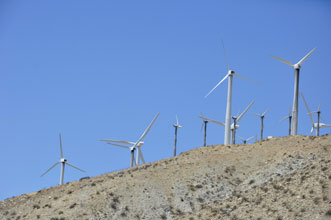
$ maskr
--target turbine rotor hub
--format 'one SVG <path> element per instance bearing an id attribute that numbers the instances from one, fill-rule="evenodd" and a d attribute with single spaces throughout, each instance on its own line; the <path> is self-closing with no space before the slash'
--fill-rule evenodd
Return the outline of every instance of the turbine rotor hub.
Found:
<path id="1" fill-rule="evenodd" d="M 60 162 L 63 163 L 67 162 L 67 159 L 63 158 L 61 158 Z"/>
<path id="2" fill-rule="evenodd" d="M 300 69 L 301 67 L 301 65 L 299 64 L 295 64 L 292 66 L 296 69 Z"/>

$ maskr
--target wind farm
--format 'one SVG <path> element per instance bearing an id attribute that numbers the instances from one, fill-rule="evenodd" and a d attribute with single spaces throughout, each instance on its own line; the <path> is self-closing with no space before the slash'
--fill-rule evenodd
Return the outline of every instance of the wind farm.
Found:
<path id="1" fill-rule="evenodd" d="M 0 134 L 2 142 L 0 166 L 0 219 L 95 219 L 180 219 L 212 219 L 245 219 L 244 212 L 252 213 L 252 219 L 296 219 L 310 220 L 326 214 L 324 196 L 328 163 L 321 161 L 327 154 L 323 150 L 331 132 L 331 104 L 329 100 L 331 75 L 328 71 L 330 45 L 329 14 L 331 6 L 328 1 L 307 1 L 303 3 L 282 1 L 269 2 L 264 4 L 221 1 L 206 2 L 168 1 L 159 3 L 143 1 L 115 2 L 102 0 L 95 2 L 73 0 L 64 4 L 32 0 L 0 4 L 1 16 L 0 29 L 0 98 L 2 105 L 0 112 Z M 249 175 L 244 168 L 245 164 L 256 170 L 255 174 Z M 273 188 L 271 180 L 263 179 L 263 174 L 267 174 L 276 181 Z M 246 209 L 256 201 L 256 208 L 254 212 Z M 299 174 L 306 169 L 312 177 Z M 213 210 L 217 217 L 203 214 Z M 204 168 L 209 176 L 201 176 Z M 1 202 L 19 195 L 23 197 Z M 304 190 L 313 188 L 314 194 Z M 281 214 L 290 209 L 288 216 Z M 272 152 L 277 153 L 273 162 Z M 288 200 L 275 196 L 284 195 Z M 261 116 L 267 109 L 271 111 Z"/>

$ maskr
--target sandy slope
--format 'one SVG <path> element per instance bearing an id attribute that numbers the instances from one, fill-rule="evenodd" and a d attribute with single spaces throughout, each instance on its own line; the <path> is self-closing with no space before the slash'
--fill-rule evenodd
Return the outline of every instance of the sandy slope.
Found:
<path id="1" fill-rule="evenodd" d="M 54 220 L 83 219 L 91 220 L 102 219 L 261 219 L 331 219 L 331 170 L 330 166 L 331 154 L 331 135 L 320 137 L 313 137 L 301 136 L 277 138 L 248 145 L 221 145 L 204 147 L 183 153 L 176 157 L 143 165 L 129 169 L 63 185 L 13 198 L 0 202 L 0 219 L 50 219 Z"/>

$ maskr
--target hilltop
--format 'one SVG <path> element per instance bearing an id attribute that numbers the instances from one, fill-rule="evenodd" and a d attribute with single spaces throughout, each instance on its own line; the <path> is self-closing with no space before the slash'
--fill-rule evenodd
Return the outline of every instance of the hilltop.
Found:
<path id="1" fill-rule="evenodd" d="M 62 220 L 77 219 L 88 220 L 121 219 L 227 219 L 235 220 L 242 219 L 278 219 L 330 219 L 331 215 L 331 183 L 330 161 L 331 157 L 331 135 L 319 137 L 300 136 L 275 138 L 245 145 L 218 145 L 199 148 L 180 154 L 179 156 L 91 178 L 69 183 L 32 193 L 26 194 L 0 202 L 0 219 L 39 219 Z"/>

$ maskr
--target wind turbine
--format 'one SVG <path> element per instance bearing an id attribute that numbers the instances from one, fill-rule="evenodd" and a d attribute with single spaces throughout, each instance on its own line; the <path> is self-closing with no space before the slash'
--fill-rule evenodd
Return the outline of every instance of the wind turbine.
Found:
<path id="1" fill-rule="evenodd" d="M 158 118 L 159 114 L 158 112 L 157 114 L 149 125 L 138 140 L 136 142 L 132 142 L 123 140 L 117 140 L 101 139 L 101 141 L 110 142 L 107 144 L 109 144 L 127 149 L 129 149 L 131 153 L 131 160 L 130 165 L 132 168 L 134 163 L 136 164 L 134 165 L 139 165 L 140 161 L 144 163 L 145 163 L 145 161 L 142 153 L 140 148 L 143 146 L 144 142 L 142 142 L 143 139 L 147 134 L 151 128 L 157 118 Z M 134 152 L 137 148 L 137 154 L 136 159 L 135 161 Z M 131 146 L 131 147 L 123 145 L 122 144 L 132 145 Z"/>
<path id="2" fill-rule="evenodd" d="M 232 70 L 230 70 L 228 60 L 226 54 L 224 44 L 222 40 L 223 47 L 227 65 L 227 70 L 228 72 L 223 79 L 219 81 L 215 87 L 205 96 L 205 98 L 209 96 L 225 79 L 228 79 L 228 84 L 227 101 L 226 110 L 225 123 L 225 127 L 224 144 L 230 144 L 231 128 L 231 115 L 232 95 L 232 88 L 233 76 L 236 76 L 243 79 L 248 80 L 250 80 L 234 73 L 236 72 Z"/>
<path id="3" fill-rule="evenodd" d="M 301 67 L 301 66 L 306 59 L 316 50 L 316 47 L 313 49 L 297 63 L 295 64 L 293 64 L 290 62 L 275 56 L 270 55 L 276 59 L 280 61 L 293 67 L 294 69 L 295 78 L 294 83 L 294 89 L 293 108 L 293 112 L 292 117 L 293 115 L 292 132 L 292 136 L 297 135 L 298 119 L 298 107 L 299 89 L 299 74 Z"/>
<path id="4" fill-rule="evenodd" d="M 201 118 L 203 120 L 201 128 L 201 132 L 204 127 L 204 145 L 202 146 L 206 146 L 206 142 L 207 128 L 208 121 L 204 119 L 202 112 L 201 111 L 201 115 L 198 117 Z"/>
<path id="5" fill-rule="evenodd" d="M 64 176 L 64 170 L 66 163 L 69 167 L 70 166 L 80 171 L 85 172 L 85 171 L 67 162 L 67 158 L 66 160 L 63 156 L 62 144 L 61 133 L 59 134 L 60 142 L 60 149 L 61 157 L 60 161 L 57 162 L 42 174 L 41 177 L 45 175 L 47 173 L 57 165 L 60 163 L 61 163 L 61 168 L 60 179 L 60 183 L 59 183 L 60 185 L 63 184 Z"/>
<path id="6" fill-rule="evenodd" d="M 319 129 L 322 128 L 331 127 L 331 125 L 323 124 L 325 123 L 320 123 L 321 112 L 320 109 L 321 103 L 318 107 L 318 110 L 313 112 L 310 112 L 308 105 L 303 95 L 303 93 L 301 93 L 301 95 L 303 99 L 308 112 L 308 114 L 311 120 L 312 124 L 312 128 L 310 134 L 311 136 L 315 128 L 316 130 L 316 136 L 319 136 Z M 314 123 L 312 115 L 312 114 L 316 113 L 317 113 L 317 123 Z"/>
<path id="7" fill-rule="evenodd" d="M 174 156 L 176 156 L 176 152 L 177 142 L 177 134 L 178 128 L 182 128 L 181 124 L 180 126 L 179 123 L 178 118 L 176 114 L 176 124 L 173 124 L 173 125 L 175 128 L 175 134 L 174 149 Z"/>
<path id="8" fill-rule="evenodd" d="M 236 123 L 232 123 L 230 127 L 231 130 L 233 131 L 239 128 L 240 126 L 239 127 L 238 123 L 241 119 L 247 112 L 254 103 L 254 101 L 252 101 L 241 114 L 237 117 L 236 118 Z M 207 118 L 201 115 L 202 116 L 198 116 L 205 121 L 211 122 L 222 126 L 225 127 L 225 124 L 219 121 L 213 119 Z"/>
<path id="9" fill-rule="evenodd" d="M 243 144 L 248 144 L 246 143 L 251 140 L 256 136 L 253 136 L 249 138 L 245 139 L 237 135 L 238 138 L 242 140 Z"/>
<path id="10" fill-rule="evenodd" d="M 291 121 L 292 117 L 291 112 L 291 106 L 289 110 L 289 115 L 287 116 L 280 120 L 282 121 L 279 122 L 285 121 L 283 120 L 289 119 L 289 131 L 288 129 L 289 133 L 288 134 L 290 137 L 291 133 Z"/>
<path id="11" fill-rule="evenodd" d="M 241 119 L 247 112 L 254 103 L 254 102 L 253 100 L 239 116 L 232 116 L 232 117 L 234 120 L 233 124 L 231 125 L 232 137 L 232 144 L 235 144 L 235 141 L 236 131 L 239 127 L 238 123 Z"/>
<path id="12" fill-rule="evenodd" d="M 263 125 L 264 116 L 268 113 L 269 109 L 267 109 L 264 113 L 260 115 L 260 114 L 255 113 L 253 114 L 259 117 L 260 117 L 261 121 L 261 127 L 260 140 L 264 139 L 263 138 L 263 133 L 264 123 Z"/>

